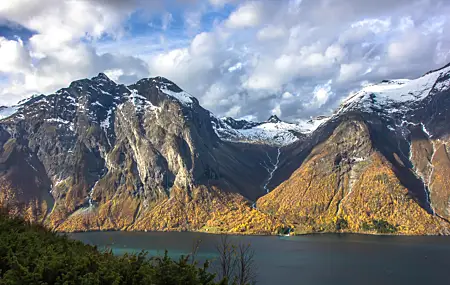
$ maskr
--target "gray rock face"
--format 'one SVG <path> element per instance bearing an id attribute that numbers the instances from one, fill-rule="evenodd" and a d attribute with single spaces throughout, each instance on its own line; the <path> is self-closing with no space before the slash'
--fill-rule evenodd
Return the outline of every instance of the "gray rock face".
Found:
<path id="1" fill-rule="evenodd" d="M 36 96 L 18 105 L 16 113 L 2 121 L 0 125 L 0 144 L 3 148 L 2 155 L 4 162 L 0 165 L 9 176 L 22 176 L 24 180 L 47 181 L 32 186 L 36 191 L 24 186 L 19 192 L 33 193 L 21 198 L 24 203 L 32 199 L 41 201 L 51 194 L 48 212 L 56 216 L 55 226 L 76 212 L 91 210 L 108 201 L 131 199 L 138 202 L 140 208 L 148 209 L 159 200 L 172 197 L 171 190 L 175 187 L 189 193 L 197 185 L 218 185 L 223 191 L 239 193 L 252 201 L 263 194 L 262 184 L 268 173 L 262 164 L 275 149 L 265 146 L 250 147 L 244 144 L 237 144 L 221 141 L 212 128 L 210 113 L 201 107 L 196 99 L 183 91 L 171 81 L 160 77 L 143 79 L 130 86 L 119 85 L 110 80 L 102 73 L 93 78 L 75 81 L 68 87 L 47 96 Z M 26 176 L 22 163 L 38 170 L 31 176 Z M 8 145 L 16 151 L 14 162 L 8 159 Z M 18 190 L 19 184 L 13 186 Z"/>
<path id="2" fill-rule="evenodd" d="M 347 99 L 331 117 L 318 118 L 303 125 L 285 123 L 275 116 L 262 123 L 249 122 L 230 118 L 218 119 L 199 105 L 198 101 L 169 80 L 159 77 L 143 79 L 129 86 L 117 84 L 102 74 L 92 78 L 75 81 L 68 87 L 46 96 L 37 95 L 11 108 L 0 107 L 0 178 L 13 189 L 13 194 L 0 193 L 0 201 L 13 201 L 33 217 L 59 230 L 124 229 L 145 229 L 150 222 L 152 229 L 166 229 L 169 218 L 174 229 L 183 222 L 183 229 L 199 229 L 215 210 L 240 208 L 223 197 L 235 195 L 246 201 L 247 213 L 251 204 L 286 181 L 312 157 L 316 157 L 314 169 L 324 169 L 331 163 L 354 179 L 351 172 L 355 163 L 366 160 L 372 153 L 365 150 L 359 139 L 347 136 L 337 139 L 332 134 L 344 126 L 363 125 L 368 134 L 364 142 L 387 161 L 400 182 L 417 203 L 429 213 L 436 213 L 446 218 L 450 218 L 450 175 L 448 108 L 449 108 L 450 68 L 443 68 L 411 82 L 388 81 L 366 88 Z M 342 146 L 322 147 L 325 141 L 342 143 Z M 176 213 L 162 206 L 177 205 Z M 179 222 L 179 216 L 193 218 Z M 191 221 L 196 223 L 196 228 L 189 227 Z M 320 189 L 320 191 L 336 191 L 336 189 Z M 155 219 L 162 219 L 161 223 L 155 223 Z M 344 130 L 341 135 L 352 131 Z"/>

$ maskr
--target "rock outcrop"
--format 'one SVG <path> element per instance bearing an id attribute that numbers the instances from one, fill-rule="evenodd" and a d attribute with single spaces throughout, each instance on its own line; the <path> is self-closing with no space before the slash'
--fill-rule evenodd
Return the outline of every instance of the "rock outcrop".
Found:
<path id="1" fill-rule="evenodd" d="M 414 234 L 448 234 L 450 213 L 450 161 L 449 150 L 450 66 L 431 72 L 416 80 L 392 80 L 369 86 L 350 96 L 332 116 L 317 118 L 304 123 L 287 123 L 274 116 L 261 123 L 227 118 L 219 119 L 201 107 L 197 99 L 185 92 L 172 82 L 161 77 L 143 79 L 129 86 L 117 84 L 103 74 L 75 82 L 51 95 L 37 95 L 12 107 L 1 107 L 0 136 L 0 206 L 6 207 L 13 214 L 20 214 L 35 222 L 41 222 L 58 231 L 115 230 L 193 230 L 253 234 L 328 232 L 348 232 Z"/>

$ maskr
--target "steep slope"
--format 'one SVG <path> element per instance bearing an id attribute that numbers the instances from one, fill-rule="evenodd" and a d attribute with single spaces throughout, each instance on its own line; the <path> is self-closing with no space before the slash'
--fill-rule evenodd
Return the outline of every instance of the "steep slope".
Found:
<path id="1" fill-rule="evenodd" d="M 430 215 L 426 210 L 427 205 L 420 206 L 423 196 L 419 193 L 417 197 L 402 184 L 398 174 L 408 170 L 403 167 L 400 160 L 391 163 L 373 142 L 373 132 L 365 121 L 360 118 L 349 117 L 341 122 L 328 139 L 314 147 L 299 169 L 294 172 L 291 177 L 270 193 L 258 200 L 257 207 L 263 211 L 277 216 L 295 228 L 296 232 L 314 232 L 344 230 L 355 232 L 370 232 L 373 224 L 381 221 L 394 232 L 405 234 L 420 234 L 431 233 L 436 234 L 445 232 L 446 226 L 443 221 Z M 398 154 L 393 152 L 393 157 L 398 158 Z"/>
<path id="2" fill-rule="evenodd" d="M 449 225 L 447 221 L 449 210 L 448 182 L 450 166 L 447 147 L 449 127 L 445 120 L 448 113 L 450 89 L 449 66 L 431 72 L 416 80 L 384 81 L 377 85 L 369 86 L 350 96 L 333 116 L 304 142 L 291 145 L 285 148 L 271 186 L 272 192 L 258 200 L 257 207 L 264 212 L 277 216 L 294 227 L 297 232 L 336 231 L 367 232 L 393 232 L 403 234 L 435 234 L 448 233 Z"/>
<path id="3" fill-rule="evenodd" d="M 16 193 L 27 193 L 17 198 L 19 203 L 45 204 L 40 211 L 46 211 L 45 222 L 59 230 L 126 229 L 199 229 L 206 225 L 211 214 L 227 205 L 236 217 L 244 215 L 251 218 L 253 212 L 250 200 L 254 200 L 264 193 L 262 185 L 268 174 L 263 165 L 268 158 L 262 154 L 277 151 L 271 147 L 261 146 L 250 148 L 244 144 L 235 144 L 221 141 L 216 135 L 211 125 L 209 113 L 199 105 L 197 100 L 166 79 L 159 77 L 141 80 L 130 86 L 118 85 L 101 73 L 96 77 L 73 82 L 69 87 L 47 96 L 36 96 L 14 107 L 15 111 L 0 124 L 2 178 L 10 182 Z M 277 225 L 274 221 L 266 232 L 275 232 Z M 180 201 L 180 207 L 174 207 L 169 201 Z M 226 231 L 232 230 L 231 223 L 224 225 Z M 185 212 L 179 215 L 180 208 Z"/>
<path id="4" fill-rule="evenodd" d="M 274 116 L 265 122 L 251 122 L 229 118 L 218 119 L 200 106 L 198 101 L 169 80 L 161 77 L 143 79 L 129 86 L 116 84 L 103 74 L 90 79 L 79 80 L 53 94 L 35 96 L 12 107 L 0 107 L 0 177 L 1 181 L 0 206 L 7 207 L 12 214 L 24 215 L 30 220 L 42 222 L 58 231 L 113 230 L 198 230 L 204 231 L 269 234 L 294 231 L 298 233 L 347 231 L 352 232 L 410 234 L 449 234 L 450 202 L 449 110 L 450 106 L 450 65 L 413 80 L 388 80 L 368 86 L 349 96 L 332 116 L 318 118 L 304 122 L 287 123 Z"/>

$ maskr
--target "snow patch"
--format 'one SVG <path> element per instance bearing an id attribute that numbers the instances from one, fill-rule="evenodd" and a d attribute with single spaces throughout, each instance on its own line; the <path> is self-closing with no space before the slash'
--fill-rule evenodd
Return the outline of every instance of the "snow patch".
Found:
<path id="1" fill-rule="evenodd" d="M 106 119 L 101 122 L 100 125 L 106 132 L 107 128 L 108 130 L 110 126 L 110 121 L 112 113 L 112 109 L 108 110 Z"/>
<path id="2" fill-rule="evenodd" d="M 176 99 L 181 103 L 186 106 L 191 106 L 193 103 L 194 102 L 191 95 L 184 91 L 179 92 L 175 92 L 168 89 L 164 86 L 159 89 L 162 91 L 162 92 Z"/>
<path id="3" fill-rule="evenodd" d="M 48 119 L 45 119 L 46 122 L 57 123 L 65 124 L 69 124 L 72 122 L 65 120 L 64 120 L 60 118 L 52 118 Z"/>

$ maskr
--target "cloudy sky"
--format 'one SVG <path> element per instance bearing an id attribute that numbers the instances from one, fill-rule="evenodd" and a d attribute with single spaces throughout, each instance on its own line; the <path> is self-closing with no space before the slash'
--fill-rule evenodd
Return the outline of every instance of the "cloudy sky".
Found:
<path id="1" fill-rule="evenodd" d="M 128 84 L 141 78 L 160 75 L 168 78 L 199 99 L 203 106 L 219 116 L 244 117 L 262 121 L 273 113 L 287 120 L 303 119 L 331 112 L 349 93 L 367 82 L 377 82 L 387 78 L 413 78 L 450 62 L 450 0 L 271 0 L 249 1 L 227 0 L 154 0 L 149 1 L 117 0 L 0 0 L 0 105 L 12 104 L 35 93 L 51 93 L 77 79 L 93 76 L 102 71 L 117 82 Z"/>

